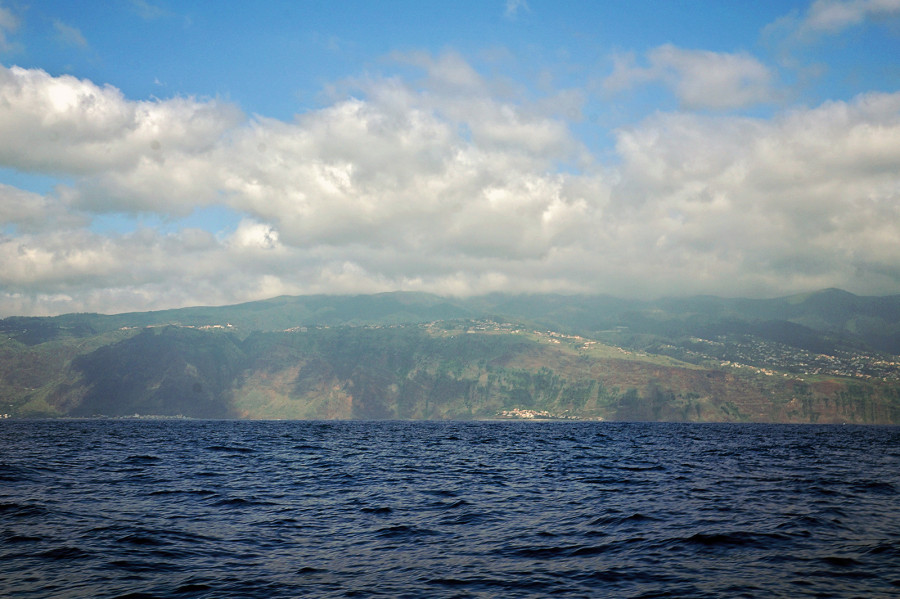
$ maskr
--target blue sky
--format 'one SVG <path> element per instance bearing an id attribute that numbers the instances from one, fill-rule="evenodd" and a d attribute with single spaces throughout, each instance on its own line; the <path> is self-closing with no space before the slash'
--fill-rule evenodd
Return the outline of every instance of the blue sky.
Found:
<path id="1" fill-rule="evenodd" d="M 375 292 L 404 289 L 462 296 L 493 291 L 595 293 L 640 297 L 691 294 L 776 296 L 834 286 L 863 294 L 900 294 L 900 0 L 819 0 L 815 2 L 265 2 L 65 2 L 0 0 L 0 315 L 91 311 L 110 312 L 238 302 L 282 294 Z"/>

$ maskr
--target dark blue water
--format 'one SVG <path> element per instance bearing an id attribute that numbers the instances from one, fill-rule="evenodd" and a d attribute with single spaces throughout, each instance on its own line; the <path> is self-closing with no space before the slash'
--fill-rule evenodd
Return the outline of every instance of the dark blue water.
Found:
<path id="1" fill-rule="evenodd" d="M 900 597 L 900 429 L 882 427 L 575 423 L 489 423 L 166 421 L 0 421 L 0 595 L 16 597 L 667 597 Z"/>

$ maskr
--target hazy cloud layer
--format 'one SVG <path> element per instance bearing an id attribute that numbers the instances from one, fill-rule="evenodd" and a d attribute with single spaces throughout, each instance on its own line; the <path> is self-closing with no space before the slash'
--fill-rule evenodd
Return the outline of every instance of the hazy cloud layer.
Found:
<path id="1" fill-rule="evenodd" d="M 885 17 L 900 14 L 900 0 L 818 0 L 811 5 L 800 25 L 801 32 L 813 32 L 836 33 L 869 20 L 875 20 Z"/>
<path id="2" fill-rule="evenodd" d="M 24 172 L 66 175 L 74 182 L 42 195 L 0 184 L 0 312 L 6 314 L 90 310 L 114 311 L 242 301 L 287 293 L 341 293 L 410 289 L 460 295 L 496 291 L 581 291 L 628 295 L 703 293 L 766 295 L 837 286 L 865 293 L 895 291 L 900 278 L 900 94 L 863 94 L 850 101 L 785 111 L 770 119 L 682 112 L 659 113 L 615 133 L 615 157 L 600 162 L 573 134 L 568 110 L 546 97 L 523 102 L 454 53 L 394 56 L 418 72 L 417 78 L 371 77 L 349 82 L 333 102 L 288 121 L 245 115 L 230 103 L 197 98 L 133 101 L 111 86 L 22 68 L 0 68 L 0 165 Z M 726 109 L 768 101 L 774 96 L 771 72 L 750 55 L 700 52 L 663 45 L 647 54 L 645 67 L 623 58 L 605 84 L 610 92 L 657 80 L 670 87 L 685 107 Z M 178 224 L 195 210 L 219 205 L 237 214 L 237 226 L 221 231 L 207 231 Z M 91 229 L 93 218 L 121 213 L 150 216 L 165 224 L 110 234 Z"/>
<path id="3" fill-rule="evenodd" d="M 56 30 L 59 41 L 66 45 L 84 48 L 88 47 L 88 43 L 79 29 L 69 25 L 59 20 L 55 20 L 53 24 L 55 30 Z"/>
<path id="4" fill-rule="evenodd" d="M 793 12 L 778 19 L 764 28 L 763 32 L 766 37 L 780 45 L 782 51 L 790 55 L 795 48 L 826 40 L 832 40 L 841 34 L 866 25 L 895 24 L 900 16 L 900 0 L 815 0 L 803 13 Z M 793 59 L 787 58 L 788 63 Z"/>
<path id="5" fill-rule="evenodd" d="M 506 0 L 504 15 L 508 18 L 515 18 L 520 12 L 526 12 L 531 11 L 526 1 L 527 0 Z"/>
<path id="6" fill-rule="evenodd" d="M 8 9 L 0 5 L 0 51 L 7 51 L 13 48 L 8 39 L 9 34 L 15 32 L 19 26 L 19 19 Z"/>

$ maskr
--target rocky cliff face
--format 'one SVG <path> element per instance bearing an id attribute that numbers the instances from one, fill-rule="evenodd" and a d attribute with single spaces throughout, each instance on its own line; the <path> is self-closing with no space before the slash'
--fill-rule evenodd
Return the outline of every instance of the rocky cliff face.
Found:
<path id="1" fill-rule="evenodd" d="M 155 326 L 159 313 L 115 316 L 75 315 L 45 319 L 8 319 L 0 322 L 5 338 L 0 344 L 0 412 L 16 417 L 161 415 L 206 418 L 260 418 L 459 419 L 511 417 L 587 418 L 622 420 L 900 423 L 900 357 L 877 351 L 859 337 L 843 337 L 795 324 L 779 329 L 777 322 L 739 318 L 732 306 L 719 321 L 714 308 L 702 318 L 684 315 L 684 305 L 636 313 L 617 313 L 620 324 L 605 330 L 583 332 L 589 300 L 567 304 L 560 298 L 531 297 L 502 306 L 496 297 L 488 309 L 503 308 L 525 319 L 545 305 L 544 324 L 501 316 L 422 321 L 439 313 L 477 312 L 474 299 L 465 308 L 416 295 L 402 302 L 382 297 L 370 305 L 358 297 L 340 318 L 320 306 L 321 296 L 290 319 L 284 307 L 302 304 L 302 297 L 261 306 L 206 309 L 199 316 L 190 310 L 168 314 L 196 320 Z M 277 326 L 293 325 L 274 332 L 259 315 L 267 310 Z M 307 323 L 326 312 L 339 324 Z M 348 317 L 354 310 L 370 315 L 370 322 Z M 247 328 L 240 315 L 251 314 L 256 329 Z M 818 306 L 817 319 L 831 313 Z M 756 304 L 750 315 L 760 316 L 762 308 Z M 220 317 L 235 316 L 236 325 Z M 554 320 L 559 329 L 546 328 Z"/>

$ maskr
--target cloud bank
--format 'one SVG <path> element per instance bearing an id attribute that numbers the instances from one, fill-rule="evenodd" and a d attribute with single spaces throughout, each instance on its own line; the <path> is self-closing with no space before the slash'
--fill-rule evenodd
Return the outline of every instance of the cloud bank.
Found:
<path id="1" fill-rule="evenodd" d="M 110 85 L 18 67 L 0 68 L 0 166 L 28 173 L 61 176 L 70 181 L 43 195 L 0 184 L 0 314 L 40 314 L 87 310 L 108 312 L 242 301 L 283 294 L 375 292 L 400 289 L 462 295 L 492 292 L 593 292 L 627 296 L 696 293 L 762 296 L 836 286 L 862 293 L 896 292 L 900 275 L 900 94 L 874 93 L 761 118 L 732 115 L 726 109 L 768 101 L 774 96 L 770 71 L 749 55 L 704 53 L 664 45 L 647 53 L 647 67 L 621 60 L 604 86 L 611 93 L 656 80 L 671 88 L 684 106 L 715 109 L 711 113 L 660 112 L 615 133 L 614 157 L 601 160 L 579 141 L 555 98 L 517 99 L 454 53 L 397 55 L 416 77 L 371 77 L 347 83 L 347 93 L 288 122 L 245 113 L 225 101 L 182 97 L 135 101 Z M 211 208 L 231 213 L 235 224 L 216 231 L 186 224 L 195 211 Z M 129 230 L 102 231 L 97 221 L 126 214 L 140 223 Z"/>

